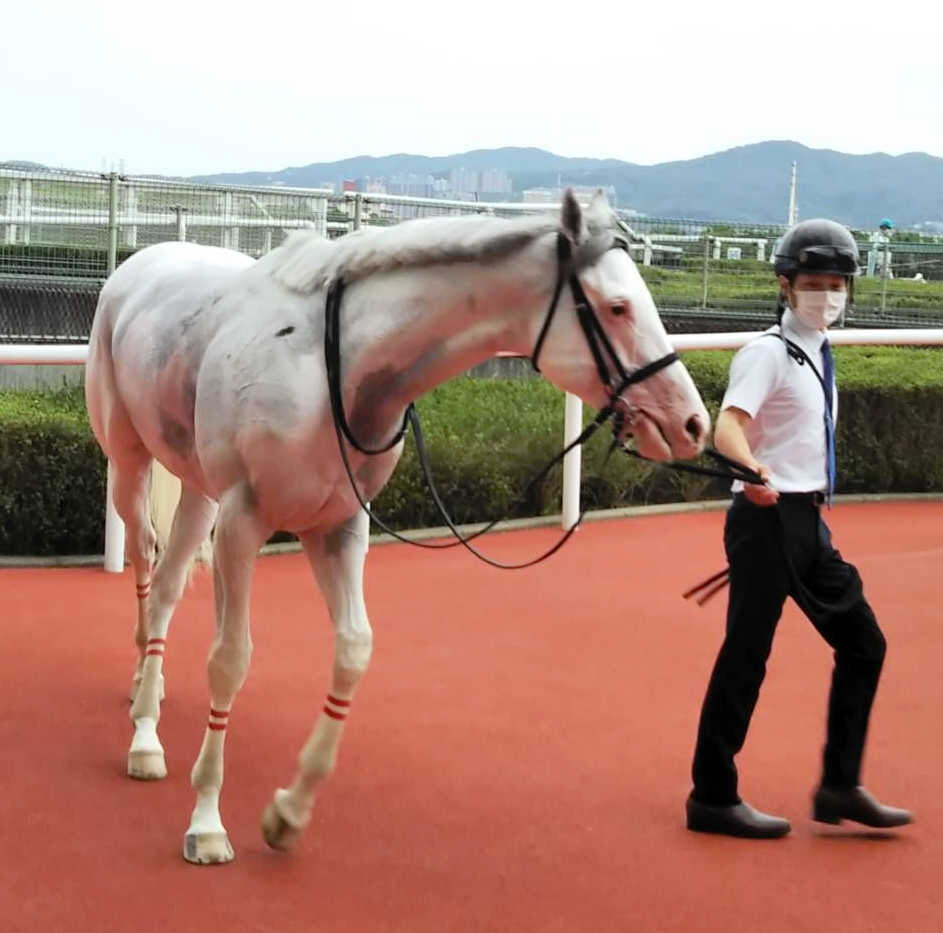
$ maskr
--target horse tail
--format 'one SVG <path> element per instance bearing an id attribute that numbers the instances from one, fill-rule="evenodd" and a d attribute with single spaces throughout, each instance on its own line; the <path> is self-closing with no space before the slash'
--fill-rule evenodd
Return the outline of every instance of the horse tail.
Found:
<path id="1" fill-rule="evenodd" d="M 180 498 L 181 486 L 180 480 L 164 468 L 158 461 L 154 460 L 151 467 L 148 494 L 148 502 L 150 519 L 157 536 L 157 548 L 161 554 L 166 548 L 172 527 L 174 515 Z"/>

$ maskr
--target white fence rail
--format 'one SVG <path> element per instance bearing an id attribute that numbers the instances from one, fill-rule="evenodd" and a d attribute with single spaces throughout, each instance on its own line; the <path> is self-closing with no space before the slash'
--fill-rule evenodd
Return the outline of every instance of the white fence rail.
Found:
<path id="1" fill-rule="evenodd" d="M 835 345 L 943 346 L 943 328 L 935 329 L 837 329 L 830 332 L 830 342 Z M 88 351 L 87 345 L 58 346 L 0 345 L 0 365 L 81 365 L 86 362 Z M 737 349 L 761 332 L 730 332 L 722 333 L 669 335 L 672 346 L 679 351 L 696 350 Z M 121 572 L 124 568 L 124 525 L 114 509 L 111 494 L 111 472 L 109 468 L 106 511 L 104 569 L 109 572 Z M 581 461 L 579 451 L 574 450 L 564 460 L 562 514 L 562 527 L 569 528 L 579 516 L 579 494 Z M 577 437 L 582 428 L 582 404 L 577 397 L 567 393 L 565 403 L 564 443 L 568 444 Z"/>

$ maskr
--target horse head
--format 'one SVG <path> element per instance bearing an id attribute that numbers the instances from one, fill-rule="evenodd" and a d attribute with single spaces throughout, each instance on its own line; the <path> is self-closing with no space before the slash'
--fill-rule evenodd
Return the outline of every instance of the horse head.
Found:
<path id="1" fill-rule="evenodd" d="M 540 369 L 548 379 L 597 408 L 615 404 L 619 440 L 634 436 L 639 453 L 654 460 L 683 459 L 697 455 L 705 445 L 710 425 L 709 416 L 688 371 L 674 355 L 653 298 L 629 252 L 629 235 L 618 221 L 601 191 L 584 211 L 568 189 L 561 208 L 558 254 L 560 265 L 559 308 L 551 307 L 551 316 L 535 323 L 542 328 L 537 339 Z"/>

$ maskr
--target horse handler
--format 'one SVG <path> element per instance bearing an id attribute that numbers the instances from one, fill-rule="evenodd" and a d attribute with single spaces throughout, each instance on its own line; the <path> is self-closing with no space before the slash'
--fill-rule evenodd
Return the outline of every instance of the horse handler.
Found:
<path id="1" fill-rule="evenodd" d="M 734 358 L 715 433 L 715 446 L 723 454 L 754 468 L 767 482 L 762 486 L 735 482 L 733 502 L 727 514 L 724 535 L 730 586 L 725 638 L 719 651 L 702 708 L 692 769 L 694 787 L 685 807 L 689 830 L 753 838 L 780 838 L 792 828 L 787 820 L 759 812 L 740 798 L 734 758 L 743 745 L 764 676 L 774 634 L 786 597 L 791 595 L 833 651 L 835 663 L 830 695 L 822 777 L 813 799 L 813 820 L 834 824 L 846 819 L 872 827 L 896 827 L 912 822 L 909 811 L 882 805 L 860 785 L 860 771 L 870 713 L 887 645 L 864 594 L 857 569 L 842 559 L 819 510 L 831 500 L 835 477 L 834 432 L 837 404 L 832 356 L 825 330 L 841 315 L 858 270 L 858 248 L 847 229 L 829 220 L 808 220 L 793 226 L 780 243 L 773 266 L 781 287 L 777 311 L 780 323 L 741 349 Z"/>

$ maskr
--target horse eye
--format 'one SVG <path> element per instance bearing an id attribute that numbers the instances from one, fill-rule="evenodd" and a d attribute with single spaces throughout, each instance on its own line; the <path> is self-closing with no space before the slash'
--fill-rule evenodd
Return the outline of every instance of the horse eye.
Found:
<path id="1" fill-rule="evenodd" d="M 624 316 L 628 313 L 629 307 L 628 302 L 615 302 L 610 305 L 610 309 L 613 315 L 618 316 Z"/>

